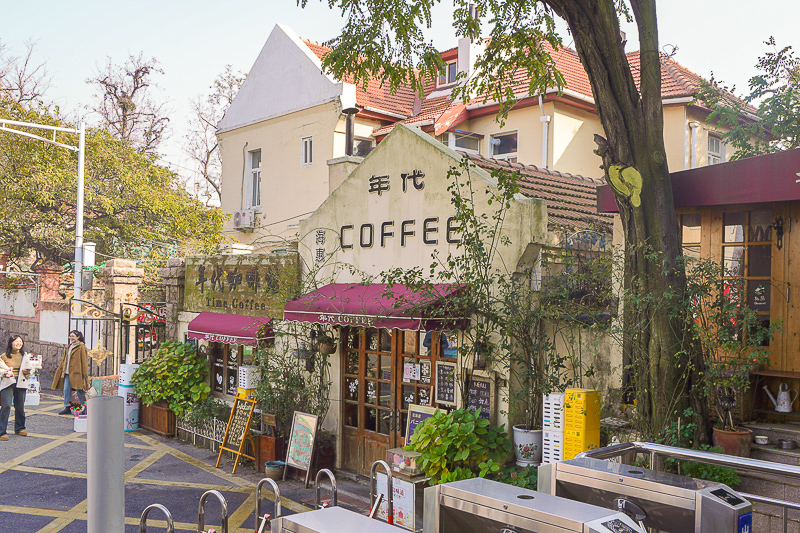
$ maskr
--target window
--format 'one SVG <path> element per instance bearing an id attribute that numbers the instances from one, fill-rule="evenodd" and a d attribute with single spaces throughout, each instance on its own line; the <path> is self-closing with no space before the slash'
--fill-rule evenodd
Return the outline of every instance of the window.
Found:
<path id="1" fill-rule="evenodd" d="M 439 142 L 451 148 L 475 154 L 480 154 L 480 145 L 484 135 L 456 130 L 455 131 L 447 132 L 435 137 Z"/>
<path id="2" fill-rule="evenodd" d="M 490 156 L 497 159 L 504 159 L 513 162 L 517 162 L 517 151 L 518 141 L 517 132 L 510 133 L 503 133 L 490 136 Z"/>
<path id="3" fill-rule="evenodd" d="M 361 157 L 365 157 L 371 151 L 373 147 L 372 140 L 370 139 L 356 138 L 354 141 L 354 146 L 353 155 Z"/>
<path id="4" fill-rule="evenodd" d="M 312 137 L 308 136 L 301 139 L 301 166 L 308 166 L 312 165 L 313 161 L 313 152 Z"/>
<path id="5" fill-rule="evenodd" d="M 457 62 L 453 61 L 446 64 L 443 69 L 442 73 L 440 73 L 438 84 L 439 86 L 451 84 L 456 81 L 457 67 Z"/>
<path id="6" fill-rule="evenodd" d="M 250 178 L 248 183 L 246 207 L 260 207 L 261 185 L 261 160 L 262 162 L 261 150 L 257 150 L 249 152 L 250 166 Z"/>
<path id="7" fill-rule="evenodd" d="M 708 159 L 707 164 L 710 165 L 718 164 L 725 161 L 725 146 L 720 137 L 709 135 L 708 140 Z"/>
<path id="8" fill-rule="evenodd" d="M 688 259 L 699 259 L 700 255 L 701 233 L 701 213 L 693 213 L 679 215 L 681 236 L 684 257 Z"/>

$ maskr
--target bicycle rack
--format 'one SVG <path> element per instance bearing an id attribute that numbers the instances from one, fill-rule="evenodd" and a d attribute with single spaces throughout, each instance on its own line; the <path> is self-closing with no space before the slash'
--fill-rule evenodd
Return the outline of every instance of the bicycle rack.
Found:
<path id="1" fill-rule="evenodd" d="M 383 466 L 387 474 L 387 490 L 386 497 L 388 509 L 387 510 L 387 524 L 393 524 L 393 474 L 388 464 L 382 460 L 378 460 L 373 463 L 370 472 L 370 508 L 374 506 L 377 489 L 376 487 L 377 481 L 376 471 L 378 466 Z"/>
<path id="2" fill-rule="evenodd" d="M 265 478 L 260 480 L 257 486 L 256 491 L 255 516 L 255 531 L 261 531 L 259 524 L 262 516 L 261 511 L 262 498 L 261 494 L 262 488 L 265 483 L 269 483 L 272 487 L 275 496 L 274 505 L 274 514 L 271 518 L 264 516 L 263 518 L 266 522 L 267 529 L 269 528 L 271 520 L 279 518 L 281 514 L 281 498 L 280 489 L 275 481 L 270 478 Z"/>
<path id="3" fill-rule="evenodd" d="M 338 503 L 337 494 L 337 486 L 335 478 L 332 472 L 328 469 L 320 469 L 315 476 L 315 509 L 320 509 L 320 489 L 319 485 L 320 479 L 320 475 L 324 473 L 329 477 L 331 484 L 331 490 L 332 496 L 331 505 L 335 507 Z"/>
<path id="4" fill-rule="evenodd" d="M 222 510 L 221 533 L 228 533 L 228 514 L 227 503 L 223 495 L 218 490 L 208 490 L 201 496 L 198 509 L 198 526 L 197 533 L 204 533 L 205 510 L 204 509 L 205 501 L 209 495 L 213 495 L 217 497 L 221 504 Z"/>
<path id="5" fill-rule="evenodd" d="M 167 533 L 174 533 L 174 528 L 173 519 L 171 513 L 165 506 L 155 503 L 157 504 L 152 504 L 145 508 L 140 518 L 139 533 L 146 533 L 146 529 L 147 517 L 151 510 L 156 509 L 160 510 L 165 515 L 167 522 Z"/>

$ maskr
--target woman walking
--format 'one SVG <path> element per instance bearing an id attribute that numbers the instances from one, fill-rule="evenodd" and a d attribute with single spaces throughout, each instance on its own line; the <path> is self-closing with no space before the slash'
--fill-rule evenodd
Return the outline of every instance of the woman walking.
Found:
<path id="1" fill-rule="evenodd" d="M 2 405 L 0 409 L 0 441 L 8 441 L 7 428 L 12 402 L 15 410 L 15 417 L 14 430 L 16 435 L 27 436 L 26 425 L 26 419 L 24 407 L 27 389 L 27 384 L 23 379 L 23 387 L 17 387 L 20 371 L 20 367 L 24 366 L 29 355 L 24 353 L 24 341 L 20 335 L 12 335 L 8 340 L 6 351 L 0 356 L 0 360 L 12 373 L 12 377 L 4 377 L 0 382 L 0 401 Z M 26 369 L 21 371 L 24 376 L 28 375 L 30 370 Z"/>
<path id="2" fill-rule="evenodd" d="M 55 373 L 52 389 L 57 390 L 64 389 L 64 408 L 57 414 L 61 415 L 70 414 L 69 404 L 72 390 L 76 391 L 81 403 L 85 404 L 85 392 L 89 387 L 88 351 L 84 343 L 84 337 L 81 332 L 74 330 L 69 333 L 69 344 Z"/>

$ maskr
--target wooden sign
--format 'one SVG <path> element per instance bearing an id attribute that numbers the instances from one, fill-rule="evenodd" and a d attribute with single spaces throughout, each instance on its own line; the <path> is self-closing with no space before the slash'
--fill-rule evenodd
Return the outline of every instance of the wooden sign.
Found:
<path id="1" fill-rule="evenodd" d="M 235 474 L 239 461 L 242 456 L 256 461 L 255 457 L 243 453 L 242 450 L 245 442 L 250 442 L 251 449 L 255 450 L 255 446 L 249 430 L 253 412 L 256 402 L 245 398 L 235 397 L 232 409 L 224 437 L 219 452 L 217 461 L 215 466 L 219 467 L 223 451 L 229 451 L 236 455 L 232 473 Z"/>
<path id="2" fill-rule="evenodd" d="M 411 437 L 419 424 L 420 424 L 425 420 L 433 416 L 437 410 L 436 408 L 417 405 L 412 404 L 408 406 L 408 414 L 405 441 L 406 444 L 410 443 Z"/>
<path id="3" fill-rule="evenodd" d="M 287 447 L 286 467 L 283 479 L 286 480 L 286 473 L 289 466 L 306 471 L 305 486 L 308 487 L 310 473 L 316 434 L 318 416 L 295 411 L 290 436 Z"/>
<path id="4" fill-rule="evenodd" d="M 480 409 L 480 419 L 491 420 L 494 407 L 493 396 L 493 382 L 489 379 L 479 378 L 471 375 L 468 381 L 467 406 L 469 409 L 476 410 Z"/>
<path id="5" fill-rule="evenodd" d="M 436 378 L 435 399 L 438 405 L 456 406 L 456 364 L 438 361 L 436 364 Z"/>

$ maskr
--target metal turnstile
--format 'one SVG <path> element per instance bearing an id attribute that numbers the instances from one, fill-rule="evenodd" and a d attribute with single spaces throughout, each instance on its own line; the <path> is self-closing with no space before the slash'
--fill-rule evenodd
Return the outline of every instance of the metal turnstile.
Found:
<path id="1" fill-rule="evenodd" d="M 538 490 L 545 493 L 624 512 L 649 528 L 671 533 L 685 533 L 689 532 L 716 533 L 752 532 L 752 505 L 726 485 L 592 458 L 577 458 L 571 460 L 543 465 L 538 469 Z"/>
<path id="2" fill-rule="evenodd" d="M 401 530 L 395 527 L 379 521 L 339 507 L 329 507 L 322 509 L 281 517 L 272 521 L 272 533 L 397 533 Z"/>
<path id="3" fill-rule="evenodd" d="M 645 533 L 636 523 L 623 513 L 591 505 L 480 478 L 464 480 L 425 488 L 424 533 L 476 533 L 508 531 L 515 533 Z"/>

